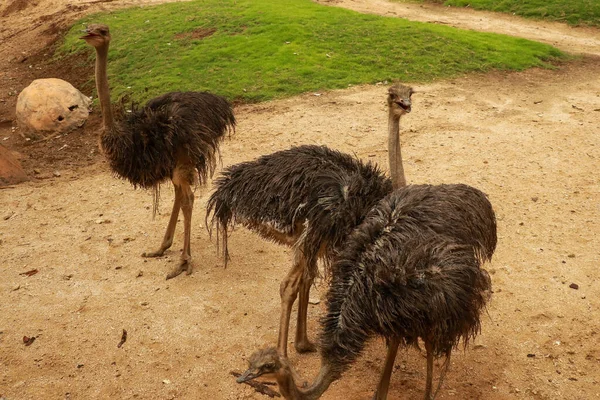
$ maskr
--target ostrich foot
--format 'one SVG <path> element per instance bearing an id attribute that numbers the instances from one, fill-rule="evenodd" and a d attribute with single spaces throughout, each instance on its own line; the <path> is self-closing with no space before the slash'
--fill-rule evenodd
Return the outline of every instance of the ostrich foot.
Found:
<path id="1" fill-rule="evenodd" d="M 163 255 L 166 249 L 159 249 L 159 250 L 151 252 L 143 252 L 141 255 L 142 257 L 147 258 L 152 258 L 164 256 Z"/>
<path id="2" fill-rule="evenodd" d="M 295 342 L 294 346 L 297 352 L 302 354 L 303 353 L 315 352 L 318 350 L 317 349 L 316 345 L 311 342 L 307 339 L 304 340 Z"/>
<path id="3" fill-rule="evenodd" d="M 190 260 L 181 260 L 178 266 L 170 272 L 167 274 L 166 279 L 168 280 L 176 277 L 185 271 L 186 275 L 190 275 L 192 272 L 193 268 Z"/>

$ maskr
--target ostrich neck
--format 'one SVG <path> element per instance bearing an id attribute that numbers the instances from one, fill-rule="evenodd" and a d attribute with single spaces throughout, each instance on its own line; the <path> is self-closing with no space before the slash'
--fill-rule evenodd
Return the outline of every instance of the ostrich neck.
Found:
<path id="1" fill-rule="evenodd" d="M 332 373 L 332 368 L 326 363 L 322 364 L 321 368 L 317 377 L 311 385 L 305 389 L 298 388 L 294 380 L 291 366 L 286 363 L 275 375 L 277 381 L 282 395 L 285 399 L 292 400 L 314 400 L 319 399 L 322 394 L 326 391 L 332 382 L 336 379 L 336 374 Z"/>
<path id="2" fill-rule="evenodd" d="M 403 167 L 400 142 L 400 117 L 396 115 L 390 109 L 388 127 L 389 131 L 388 136 L 388 144 L 389 166 L 393 187 L 395 189 L 406 186 L 406 180 Z"/>
<path id="3" fill-rule="evenodd" d="M 108 45 L 96 48 L 97 57 L 96 58 L 95 70 L 96 86 L 100 103 L 102 114 L 104 127 L 104 131 L 112 129 L 114 124 L 110 100 L 110 96 L 107 73 L 107 65 Z"/>

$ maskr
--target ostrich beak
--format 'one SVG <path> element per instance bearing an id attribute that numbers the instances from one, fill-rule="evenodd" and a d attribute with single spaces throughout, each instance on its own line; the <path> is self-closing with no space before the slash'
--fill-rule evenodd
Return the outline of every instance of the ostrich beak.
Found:
<path id="1" fill-rule="evenodd" d="M 249 381 L 259 377 L 260 376 L 264 374 L 260 371 L 256 371 L 256 372 L 251 369 L 247 369 L 243 374 L 239 376 L 236 380 L 237 383 L 241 383 Z"/>
<path id="2" fill-rule="evenodd" d="M 409 101 L 407 102 L 403 100 L 399 101 L 398 101 L 395 103 L 407 113 L 410 113 L 411 111 L 411 102 Z"/>
<path id="3" fill-rule="evenodd" d="M 96 34 L 92 33 L 87 29 L 81 31 L 84 33 L 85 33 L 85 35 L 80 37 L 80 39 L 86 40 L 87 39 L 93 38 L 93 37 L 97 36 Z"/>

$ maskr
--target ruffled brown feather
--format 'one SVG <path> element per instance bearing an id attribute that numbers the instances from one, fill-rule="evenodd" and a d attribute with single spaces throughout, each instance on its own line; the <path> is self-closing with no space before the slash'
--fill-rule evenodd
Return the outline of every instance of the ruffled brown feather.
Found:
<path id="1" fill-rule="evenodd" d="M 239 223 L 271 240 L 275 240 L 282 235 L 300 238 L 294 245 L 303 252 L 311 269 L 307 272 L 313 277 L 317 275 L 316 261 L 322 246 L 326 247 L 325 259 L 329 259 L 333 248 L 362 220 L 370 208 L 392 190 L 391 181 L 373 164 L 365 163 L 350 155 L 321 146 L 304 145 L 266 155 L 255 160 L 234 165 L 224 170 L 214 183 L 215 189 L 207 204 L 207 218 L 216 229 L 218 238 L 222 241 L 224 259 L 228 259 L 227 237 L 229 229 Z"/>
<path id="2" fill-rule="evenodd" d="M 101 140 L 101 145 L 112 170 L 117 176 L 126 179 L 136 187 L 151 188 L 171 178 L 181 151 L 190 159 L 198 173 L 200 184 L 204 183 L 213 172 L 215 168 L 219 144 L 226 133 L 234 129 L 236 121 L 231 106 L 224 98 L 205 92 L 172 92 L 152 99 L 143 107 L 134 109 L 130 112 L 121 111 L 119 119 L 114 128 L 103 133 Z"/>
<path id="3" fill-rule="evenodd" d="M 483 193 L 466 185 L 420 185 L 407 187 L 396 191 L 385 198 L 371 211 L 339 250 L 332 268 L 332 281 L 327 297 L 327 314 L 322 320 L 321 347 L 322 357 L 340 371 L 345 370 L 360 354 L 367 339 L 373 335 L 400 338 L 406 345 L 415 344 L 419 337 L 429 341 L 436 356 L 445 355 L 462 340 L 465 344 L 480 331 L 480 315 L 491 292 L 491 282 L 487 273 L 480 268 L 482 260 L 491 258 L 496 245 L 496 225 L 493 210 Z"/>

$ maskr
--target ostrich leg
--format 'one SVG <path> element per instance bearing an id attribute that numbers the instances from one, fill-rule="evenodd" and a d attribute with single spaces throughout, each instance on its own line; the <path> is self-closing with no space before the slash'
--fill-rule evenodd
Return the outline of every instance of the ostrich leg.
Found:
<path id="1" fill-rule="evenodd" d="M 393 369 L 394 363 L 397 353 L 400 342 L 397 338 L 393 338 L 389 340 L 385 364 L 378 386 L 374 395 L 373 400 L 386 400 L 389 387 L 390 379 Z"/>
<path id="2" fill-rule="evenodd" d="M 170 279 L 175 277 L 186 271 L 187 276 L 192 273 L 191 252 L 191 248 L 190 244 L 191 240 L 191 223 L 194 200 L 194 193 L 188 180 L 181 183 L 181 208 L 184 218 L 184 243 L 179 265 L 167 275 L 166 279 Z"/>
<path id="3" fill-rule="evenodd" d="M 281 305 L 280 323 L 277 349 L 281 356 L 287 358 L 287 345 L 289 329 L 289 324 L 292 307 L 298 295 L 299 288 L 301 284 L 304 270 L 305 260 L 301 254 L 295 256 L 294 265 L 288 274 L 281 283 L 280 287 Z"/>
<path id="4" fill-rule="evenodd" d="M 310 289 L 312 285 L 312 279 L 308 279 L 302 278 L 300 283 L 299 294 L 299 299 L 296 331 L 295 344 L 295 348 L 298 353 L 312 352 L 316 351 L 316 347 L 313 343 L 309 341 L 307 333 L 307 315 Z"/>
<path id="5" fill-rule="evenodd" d="M 424 400 L 433 400 L 432 391 L 433 366 L 434 357 L 432 345 L 427 341 L 425 341 L 425 345 L 427 360 L 427 365 L 426 386 Z"/>
<path id="6" fill-rule="evenodd" d="M 451 350 L 448 350 L 441 370 L 438 384 L 433 396 L 434 399 L 441 387 L 445 377 L 450 365 L 451 354 Z"/>
<path id="7" fill-rule="evenodd" d="M 142 257 L 158 257 L 162 256 L 167 249 L 170 248 L 173 242 L 175 228 L 177 223 L 180 207 L 181 209 L 181 200 L 182 194 L 180 185 L 174 184 L 175 200 L 174 198 L 173 208 L 171 213 L 170 218 L 163 240 L 158 250 L 151 252 L 146 252 L 142 253 Z"/>

